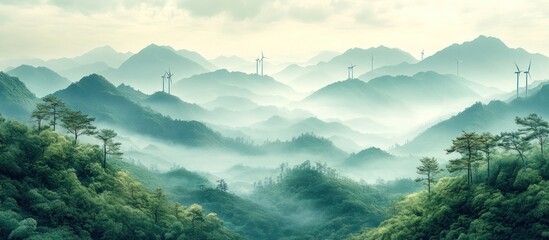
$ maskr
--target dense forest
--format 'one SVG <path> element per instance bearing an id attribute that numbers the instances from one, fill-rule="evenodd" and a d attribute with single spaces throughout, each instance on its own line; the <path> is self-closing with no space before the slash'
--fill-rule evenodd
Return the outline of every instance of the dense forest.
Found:
<path id="1" fill-rule="evenodd" d="M 231 232 L 224 227 L 222 222 L 214 213 L 206 214 L 203 208 L 199 205 L 182 206 L 168 200 L 166 193 L 160 188 L 150 191 L 123 170 L 111 164 L 104 165 L 103 152 L 98 145 L 80 144 L 49 129 L 29 128 L 21 123 L 0 118 L 0 239 L 241 239 L 238 235 Z"/>
<path id="2" fill-rule="evenodd" d="M 545 239 L 549 238 L 549 160 L 544 149 L 549 133 L 549 124 L 535 113 L 525 117 L 517 117 L 516 122 L 519 126 L 519 131 L 505 132 L 495 136 L 485 133 L 465 132 L 453 141 L 447 153 L 459 153 L 457 158 L 448 162 L 447 169 L 456 175 L 442 178 L 430 190 L 409 195 L 394 207 L 392 216 L 381 223 L 379 227 L 365 231 L 352 239 Z M 435 159 L 427 158 L 435 161 L 422 161 L 423 165 L 418 168 L 418 173 L 424 174 L 428 172 L 435 174 L 441 171 Z M 434 176 L 428 176 L 419 180 L 437 181 Z"/>

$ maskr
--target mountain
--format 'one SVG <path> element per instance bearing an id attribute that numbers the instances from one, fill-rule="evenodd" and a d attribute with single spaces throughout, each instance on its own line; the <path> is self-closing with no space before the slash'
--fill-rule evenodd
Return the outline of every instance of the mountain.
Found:
<path id="1" fill-rule="evenodd" d="M 391 216 L 375 228 L 362 230 L 362 234 L 353 236 L 352 240 L 405 239 L 545 239 L 549 233 L 549 223 L 545 220 L 549 214 L 548 210 L 543 207 L 549 199 L 549 164 L 537 153 L 526 153 L 527 162 L 522 164 L 515 155 L 503 154 L 492 155 L 497 161 L 492 161 L 490 174 L 487 174 L 485 161 L 476 162 L 479 166 L 474 168 L 474 183 L 469 185 L 463 172 L 453 177 L 444 177 L 438 180 L 430 191 L 423 191 L 408 195 L 392 206 Z"/>
<path id="2" fill-rule="evenodd" d="M 54 95 L 64 101 L 68 106 L 79 110 L 95 118 L 99 121 L 108 123 L 137 133 L 175 142 L 191 146 L 224 146 L 224 140 L 220 135 L 214 132 L 203 124 L 195 121 L 186 121 L 174 120 L 142 107 L 136 103 L 123 96 L 117 88 L 100 75 L 93 74 L 83 78 L 76 83 L 72 84 L 66 89 L 56 92 Z"/>
<path id="3" fill-rule="evenodd" d="M 210 102 L 203 104 L 204 107 L 209 109 L 212 110 L 220 108 L 223 108 L 228 110 L 239 111 L 247 111 L 252 110 L 258 107 L 259 107 L 259 105 L 249 99 L 241 97 L 233 96 L 222 96 L 218 97 L 214 100 Z"/>
<path id="4" fill-rule="evenodd" d="M 473 101 L 480 99 L 480 96 L 474 91 L 465 85 L 462 80 L 454 75 L 443 75 L 430 71 L 432 72 L 421 72 L 411 76 L 383 76 L 370 80 L 367 85 L 396 99 L 406 99 L 406 103 L 411 106 L 438 105 L 448 103 L 452 103 L 460 101 Z"/>
<path id="5" fill-rule="evenodd" d="M 384 144 L 387 145 L 391 143 L 388 139 L 372 134 L 367 134 L 354 130 L 343 124 L 338 122 L 329 122 L 321 120 L 315 117 L 302 118 L 298 119 L 289 119 L 276 115 L 266 120 L 254 124 L 240 130 L 247 135 L 254 139 L 259 139 L 263 140 L 272 139 L 290 139 L 295 136 L 303 134 L 311 133 L 321 137 L 330 139 L 340 149 L 351 152 L 361 148 L 360 145 Z"/>
<path id="6" fill-rule="evenodd" d="M 254 64 L 253 62 L 245 60 L 237 56 L 232 55 L 234 56 L 221 56 L 217 57 L 214 59 L 210 60 L 210 62 L 217 66 L 233 71 L 235 71 L 240 68 Z"/>
<path id="7" fill-rule="evenodd" d="M 84 76 L 86 76 L 95 73 L 100 73 L 104 72 L 111 71 L 114 69 L 107 64 L 108 63 L 100 62 L 96 62 L 94 63 L 86 64 L 77 66 L 63 71 L 61 73 L 65 76 L 71 80 L 77 81 L 78 80 Z"/>
<path id="8" fill-rule="evenodd" d="M 327 62 L 337 56 L 341 54 L 341 53 L 336 52 L 332 51 L 322 51 L 313 57 L 303 64 L 304 66 L 315 65 L 320 63 L 321 62 Z"/>
<path id="9" fill-rule="evenodd" d="M 293 155 L 298 154 L 308 154 L 312 155 L 317 156 L 318 160 L 329 161 L 337 161 L 345 158 L 348 154 L 338 148 L 329 140 L 311 133 L 307 133 L 294 137 L 290 140 L 286 141 L 267 142 L 260 147 L 267 152 Z"/>
<path id="10" fill-rule="evenodd" d="M 27 65 L 22 65 L 7 72 L 9 75 L 17 77 L 26 85 L 28 89 L 40 97 L 50 94 L 58 90 L 65 88 L 71 84 L 71 81 L 61 76 L 55 72 L 45 67 L 35 67 Z"/>
<path id="11" fill-rule="evenodd" d="M 339 177 L 337 171 L 318 162 L 315 164 L 307 161 L 292 168 L 282 166 L 280 175 L 257 182 L 255 191 L 249 198 L 265 207 L 273 210 L 288 218 L 287 225 L 301 228 L 304 233 L 302 237 L 295 236 L 295 239 L 346 239 L 352 234 L 363 228 L 376 227 L 386 214 L 385 207 L 389 204 L 390 200 L 387 196 L 375 188 L 368 185 L 362 185 L 350 179 Z"/>
<path id="12" fill-rule="evenodd" d="M 488 104 L 476 103 L 454 116 L 448 119 L 436 124 L 414 138 L 414 139 L 395 150 L 396 152 L 414 154 L 440 154 L 444 153 L 444 149 L 451 145 L 451 140 L 457 137 L 463 131 L 470 131 L 498 133 L 504 129 L 515 129 L 514 118 L 517 116 L 526 116 L 531 113 L 536 113 L 544 118 L 549 118 L 549 85 L 544 85 L 536 94 L 526 99 L 522 98 L 516 99 L 508 103 L 500 101 L 492 101 Z"/>
<path id="13" fill-rule="evenodd" d="M 132 166 L 117 159 L 108 159 L 106 166 L 102 167 L 103 159 L 101 150 L 97 145 L 87 144 L 76 144 L 59 134 L 50 130 L 38 131 L 16 121 L 0 121 L 1 140 L 0 175 L 2 189 L 0 209 L 0 239 L 195 239 L 240 240 L 242 237 L 226 228 L 218 217 L 211 213 L 206 213 L 202 206 L 193 203 L 185 206 L 168 199 L 172 195 L 161 188 L 149 188 L 148 178 L 137 178 L 129 175 L 127 170 L 118 166 Z M 185 187 L 194 182 L 184 182 L 178 177 L 178 183 Z M 178 171 L 165 178 L 187 173 Z M 201 220 L 191 228 L 193 218 Z M 145 177 L 152 174 L 140 174 Z"/>
<path id="14" fill-rule="evenodd" d="M 101 46 L 103 47 L 98 47 L 91 50 L 87 52 L 82 55 L 72 58 L 72 60 L 77 62 L 82 65 L 88 65 L 98 63 L 103 63 L 113 68 L 117 68 L 133 54 L 129 52 L 124 53 L 118 52 L 110 46 Z"/>
<path id="15" fill-rule="evenodd" d="M 306 110 L 309 106 L 316 113 L 321 114 L 326 112 L 330 112 L 330 117 L 346 115 L 347 116 L 363 117 L 364 114 L 371 115 L 382 115 L 390 113 L 397 109 L 402 113 L 409 112 L 408 108 L 401 100 L 393 98 L 384 92 L 379 91 L 362 81 L 355 79 L 340 81 L 326 86 L 310 95 L 297 104 L 297 106 L 305 106 Z"/>
<path id="16" fill-rule="evenodd" d="M 183 49 L 179 50 L 178 50 L 175 52 L 182 56 L 199 64 L 206 69 L 210 71 L 216 70 L 217 68 L 216 66 L 204 58 L 203 56 L 196 52 L 188 50 Z"/>
<path id="17" fill-rule="evenodd" d="M 160 91 L 153 94 L 148 97 L 141 102 L 144 105 L 150 107 L 154 110 L 164 115 L 170 116 L 173 118 L 183 120 L 199 120 L 204 118 L 208 113 L 205 109 L 195 104 L 188 103 L 183 101 L 177 97 Z"/>
<path id="18" fill-rule="evenodd" d="M 365 80 L 372 79 L 379 76 L 386 75 L 412 75 L 418 72 L 433 71 L 443 74 L 457 74 L 458 63 L 459 65 L 459 76 L 480 84 L 505 89 L 509 89 L 513 88 L 515 81 L 515 75 L 512 74 L 516 71 L 514 64 L 515 61 L 523 71 L 526 69 L 530 60 L 532 61 L 532 75 L 537 79 L 549 78 L 549 69 L 540 67 L 549 65 L 549 58 L 543 55 L 530 53 L 521 48 L 514 49 L 507 46 L 499 39 L 494 37 L 481 36 L 475 39 L 461 44 L 454 44 L 437 52 L 433 55 L 417 63 L 410 63 L 384 67 L 377 69 L 373 72 L 362 75 L 358 78 Z"/>
<path id="19" fill-rule="evenodd" d="M 149 92 L 153 92 L 162 88 L 162 83 L 161 76 L 169 69 L 174 75 L 174 80 L 178 78 L 183 78 L 202 73 L 207 72 L 207 70 L 199 64 L 180 55 L 169 48 L 151 44 L 140 51 L 121 64 L 118 69 L 105 72 L 106 76 L 118 83 L 126 83 L 142 91 Z"/>
<path id="20" fill-rule="evenodd" d="M 284 102 L 286 97 L 295 97 L 295 92 L 291 88 L 283 84 L 268 76 L 261 76 L 254 74 L 247 74 L 240 72 L 231 72 L 224 69 L 211 72 L 192 76 L 192 77 L 183 79 L 175 83 L 173 87 L 173 92 L 179 96 L 192 102 L 203 103 L 212 101 L 221 96 L 230 96 L 247 98 L 254 102 L 267 105 L 276 103 L 279 104 Z"/>
<path id="21" fill-rule="evenodd" d="M 121 63 L 129 58 L 133 54 L 129 52 L 125 53 L 118 52 L 109 46 L 103 46 L 91 50 L 79 56 L 73 57 L 67 57 L 47 60 L 37 59 L 16 59 L 0 62 L 0 65 L 16 66 L 21 65 L 44 66 L 65 76 L 72 80 L 76 80 L 85 75 L 77 76 L 71 75 L 77 68 L 87 68 L 84 66 L 93 66 L 98 63 L 105 64 L 110 68 L 115 68 L 119 67 Z"/>
<path id="22" fill-rule="evenodd" d="M 125 97 L 137 103 L 140 103 L 149 97 L 150 96 L 140 91 L 135 89 L 131 86 L 123 84 L 119 84 L 121 85 L 117 86 L 117 90 Z"/>
<path id="23" fill-rule="evenodd" d="M 12 118 L 27 121 L 30 119 L 31 110 L 35 108 L 35 104 L 39 101 L 34 94 L 27 89 L 24 83 L 20 81 L 17 77 L 13 77 L 3 72 L 0 72 L 0 102 L 3 104 L 0 104 L 0 114 L 4 117 Z"/>
<path id="24" fill-rule="evenodd" d="M 391 154 L 376 147 L 369 147 L 371 148 L 364 149 L 357 153 L 353 153 L 345 160 L 347 165 L 352 165 L 356 166 L 358 165 L 362 165 L 366 163 L 371 163 L 375 161 L 381 161 L 390 160 L 396 158 L 395 156 Z"/>
<path id="25" fill-rule="evenodd" d="M 342 54 L 334 57 L 330 60 L 326 62 L 319 62 L 318 64 L 301 68 L 297 68 L 294 66 L 289 66 L 285 69 L 275 75 L 275 77 L 285 78 L 292 84 L 289 84 L 297 89 L 307 91 L 316 90 L 327 85 L 333 83 L 347 75 L 348 66 L 352 65 L 357 65 L 354 69 L 354 76 L 358 76 L 371 70 L 372 64 L 372 55 L 374 58 L 374 68 L 399 64 L 404 62 L 407 63 L 414 63 L 418 61 L 408 53 L 396 48 L 390 48 L 383 46 L 365 49 L 353 48 L 348 50 Z"/>

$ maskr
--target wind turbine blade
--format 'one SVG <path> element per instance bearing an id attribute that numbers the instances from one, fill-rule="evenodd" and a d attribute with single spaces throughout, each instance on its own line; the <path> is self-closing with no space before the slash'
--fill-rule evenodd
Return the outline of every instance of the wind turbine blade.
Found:
<path id="1" fill-rule="evenodd" d="M 515 65 L 516 67 L 518 72 L 521 72 L 517 64 L 516 63 L 515 61 Z"/>
<path id="2" fill-rule="evenodd" d="M 528 66 L 528 72 L 530 72 L 531 64 L 531 59 Z"/>

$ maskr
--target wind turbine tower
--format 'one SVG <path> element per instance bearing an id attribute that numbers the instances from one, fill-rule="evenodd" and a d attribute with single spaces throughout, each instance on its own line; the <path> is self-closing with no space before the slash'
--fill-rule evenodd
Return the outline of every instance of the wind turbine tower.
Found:
<path id="1" fill-rule="evenodd" d="M 349 69 L 350 79 L 354 79 L 354 67 L 358 66 L 356 65 L 350 64 L 352 65 L 348 67 Z"/>
<path id="2" fill-rule="evenodd" d="M 459 76 L 459 63 L 463 61 L 460 60 L 456 60 L 456 74 L 458 78 Z"/>
<path id="3" fill-rule="evenodd" d="M 258 58 L 256 60 L 255 58 L 256 64 L 256 75 L 259 75 L 259 65 L 261 60 Z"/>
<path id="4" fill-rule="evenodd" d="M 530 60 L 527 71 L 524 71 L 524 73 L 526 76 L 526 82 L 525 95 L 526 99 L 528 96 L 528 80 L 530 75 L 531 61 L 532 60 Z"/>
<path id="5" fill-rule="evenodd" d="M 261 73 L 262 77 L 264 74 L 264 70 L 263 72 L 264 68 L 264 59 L 268 59 L 268 58 L 264 56 L 263 51 L 261 53 L 261 60 L 260 58 L 261 64 Z"/>
<path id="6" fill-rule="evenodd" d="M 346 67 L 348 68 L 348 80 L 351 79 L 351 67 L 350 66 Z"/>
<path id="7" fill-rule="evenodd" d="M 161 76 L 162 80 L 162 92 L 165 92 L 165 84 L 166 76 L 166 72 Z"/>
<path id="8" fill-rule="evenodd" d="M 167 74 L 168 84 L 168 94 L 171 94 L 172 77 L 175 74 L 172 74 L 170 69 L 169 69 Z"/>
<path id="9" fill-rule="evenodd" d="M 516 76 L 516 94 L 518 100 L 519 94 L 519 78 L 521 71 L 515 61 L 515 64 L 517 71 L 515 72 Z"/>

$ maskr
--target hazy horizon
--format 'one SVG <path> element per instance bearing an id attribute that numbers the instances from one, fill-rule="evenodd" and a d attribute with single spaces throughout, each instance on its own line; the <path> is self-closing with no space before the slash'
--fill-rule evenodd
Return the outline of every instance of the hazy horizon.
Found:
<path id="1" fill-rule="evenodd" d="M 23 1 L 3 1 L 0 5 L 0 30 L 6 34 L 0 41 L 1 60 L 26 57 L 46 59 L 80 55 L 96 47 L 108 45 L 121 52 L 137 52 L 151 43 L 196 51 L 210 59 L 220 56 L 238 56 L 253 61 L 263 50 L 272 63 L 289 62 L 303 62 L 323 51 L 342 52 L 352 47 L 367 48 L 382 45 L 407 51 L 419 60 L 423 49 L 426 57 L 452 44 L 471 40 L 480 35 L 493 36 L 501 39 L 512 48 L 525 47 L 530 52 L 549 55 L 549 47 L 543 41 L 549 34 L 544 28 L 549 23 L 548 6 L 541 1 L 534 1 L 527 4 L 502 3 L 495 1 L 476 2 L 472 1 L 459 2 L 443 1 L 435 3 L 424 1 L 409 3 L 397 1 L 356 2 L 350 1 L 276 1 L 272 2 L 252 1 L 222 1 L 218 2 L 182 0 L 142 1 L 81 1 L 77 4 L 58 0 L 27 0 Z M 520 27 L 520 34 L 515 30 Z"/>

